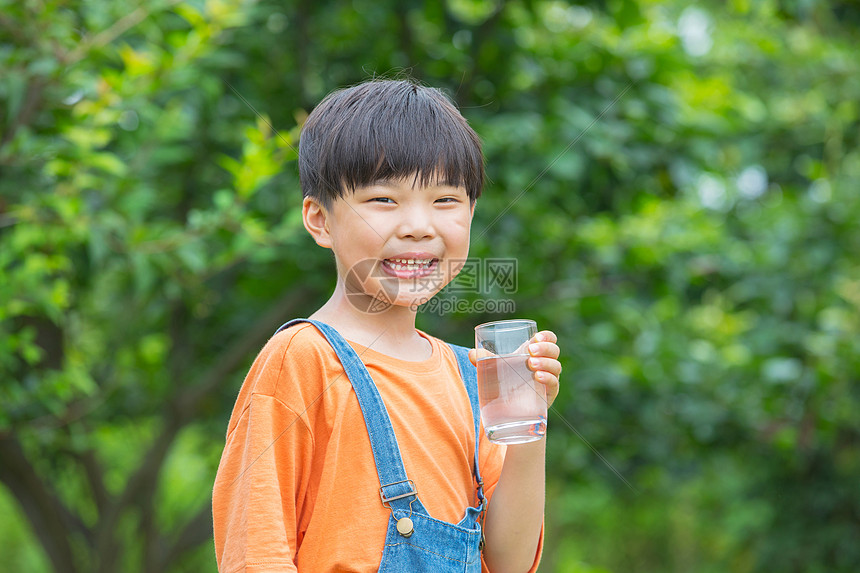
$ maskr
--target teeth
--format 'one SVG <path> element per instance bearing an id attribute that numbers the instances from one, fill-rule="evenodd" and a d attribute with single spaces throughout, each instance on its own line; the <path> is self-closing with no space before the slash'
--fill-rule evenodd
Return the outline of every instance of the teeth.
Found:
<path id="1" fill-rule="evenodd" d="M 412 264 L 426 265 L 432 262 L 433 259 L 405 259 L 396 258 L 392 259 L 387 259 L 397 264 L 403 264 L 414 265 Z"/>
<path id="2" fill-rule="evenodd" d="M 394 258 L 390 259 L 387 259 L 393 262 L 400 264 L 426 264 L 430 263 L 434 259 L 409 259 Z"/>
<path id="3" fill-rule="evenodd" d="M 423 270 L 429 268 L 434 259 L 413 259 L 393 258 L 387 260 L 388 265 L 395 270 Z"/>

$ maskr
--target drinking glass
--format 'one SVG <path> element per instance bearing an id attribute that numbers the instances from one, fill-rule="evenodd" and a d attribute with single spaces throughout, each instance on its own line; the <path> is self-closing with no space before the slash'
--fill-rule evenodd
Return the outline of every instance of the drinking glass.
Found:
<path id="1" fill-rule="evenodd" d="M 545 386 L 533 380 L 534 372 L 528 369 L 527 362 L 529 358 L 528 347 L 538 330 L 535 321 L 523 319 L 513 319 L 486 323 L 475 327 L 476 341 L 478 386 L 482 420 L 487 436 L 491 442 L 502 444 L 517 444 L 540 440 L 546 433 L 547 403 Z"/>

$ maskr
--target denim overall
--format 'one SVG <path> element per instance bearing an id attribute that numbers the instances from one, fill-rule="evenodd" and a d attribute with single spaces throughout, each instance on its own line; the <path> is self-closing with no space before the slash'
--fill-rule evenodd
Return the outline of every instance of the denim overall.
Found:
<path id="1" fill-rule="evenodd" d="M 392 425 L 381 397 L 368 371 L 354 350 L 336 330 L 327 324 L 307 319 L 296 319 L 283 324 L 277 332 L 297 323 L 310 322 L 321 332 L 332 346 L 345 370 L 359 403 L 368 432 L 381 487 L 379 488 L 381 503 L 391 512 L 379 571 L 394 573 L 431 571 L 435 573 L 456 572 L 481 573 L 480 553 L 483 546 L 483 534 L 478 519 L 486 505 L 479 468 L 478 446 L 480 435 L 476 369 L 468 360 L 468 349 L 449 344 L 457 358 L 461 374 L 469 396 L 475 424 L 474 476 L 477 484 L 477 506 L 467 508 L 463 519 L 456 525 L 432 518 L 419 499 L 413 483 L 406 474 Z"/>

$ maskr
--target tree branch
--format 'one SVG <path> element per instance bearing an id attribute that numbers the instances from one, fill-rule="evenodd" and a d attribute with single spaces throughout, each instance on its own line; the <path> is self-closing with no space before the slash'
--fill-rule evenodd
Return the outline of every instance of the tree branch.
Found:
<path id="1" fill-rule="evenodd" d="M 175 541 L 164 553 L 158 568 L 151 570 L 155 573 L 168 570 L 170 564 L 186 552 L 211 539 L 213 531 L 211 496 L 193 518 L 188 521 L 174 537 Z"/>
<path id="2" fill-rule="evenodd" d="M 17 499 L 29 521 L 34 533 L 39 540 L 53 566 L 55 573 L 77 573 L 69 533 L 76 530 L 84 532 L 88 537 L 89 532 L 81 521 L 74 516 L 42 481 L 34 468 L 29 462 L 19 442 L 12 435 L 0 435 L 0 481 L 5 484 Z"/>
<path id="3" fill-rule="evenodd" d="M 147 451 L 134 474 L 129 478 L 123 491 L 117 499 L 99 521 L 95 547 L 96 554 L 101 558 L 99 572 L 108 573 L 115 570 L 120 548 L 114 540 L 114 534 L 120 518 L 133 503 L 141 504 L 141 497 L 148 497 L 157 485 L 157 477 L 160 471 L 169 448 L 179 431 L 181 427 L 177 420 L 168 419 L 164 429 Z M 145 517 L 140 523 L 145 526 Z"/>
<path id="4" fill-rule="evenodd" d="M 83 452 L 69 451 L 70 455 L 76 459 L 84 470 L 91 491 L 98 510 L 100 515 L 104 512 L 110 503 L 110 495 L 103 480 L 104 472 L 99 462 L 93 449 L 89 449 Z"/>
<path id="5" fill-rule="evenodd" d="M 0 139 L 0 149 L 12 140 L 19 128 L 29 123 L 32 117 L 38 109 L 41 102 L 43 92 L 48 82 L 43 78 L 31 78 L 27 86 L 23 105 L 16 117 L 12 121 Z"/>
<path id="6" fill-rule="evenodd" d="M 201 400 L 222 385 L 244 361 L 268 339 L 284 319 L 295 315 L 299 309 L 304 307 L 304 303 L 309 295 L 310 289 L 300 286 L 283 297 L 246 330 L 244 334 L 226 351 L 221 354 L 219 359 L 200 378 L 200 382 L 184 391 L 177 401 L 177 414 L 193 417 Z"/>
<path id="7" fill-rule="evenodd" d="M 151 12 L 140 5 L 139 7 L 120 18 L 104 30 L 86 38 L 80 43 L 75 50 L 69 53 L 64 63 L 70 65 L 86 58 L 90 51 L 107 45 L 114 41 L 127 31 L 135 27 L 149 16 Z M 173 0 L 164 6 L 163 10 L 169 10 L 182 0 Z"/>
<path id="8" fill-rule="evenodd" d="M 201 376 L 198 383 L 176 394 L 165 409 L 163 430 L 150 447 L 134 474 L 129 478 L 123 491 L 100 522 L 96 550 L 98 554 L 105 556 L 103 571 L 110 571 L 112 554 L 115 549 L 112 540 L 119 518 L 132 503 L 141 508 L 141 512 L 151 511 L 151 502 L 158 483 L 157 479 L 170 448 L 180 430 L 194 419 L 202 399 L 222 385 L 254 350 L 258 348 L 272 333 L 280 320 L 295 313 L 307 296 L 307 288 L 299 288 L 286 295 L 246 330 L 227 351 L 220 354 L 220 358 Z"/>
<path id="9" fill-rule="evenodd" d="M 165 570 L 158 567 L 160 557 L 164 552 L 165 537 L 160 535 L 156 521 L 156 517 L 153 504 L 154 488 L 148 500 L 140 500 L 140 504 L 142 508 L 140 519 L 139 534 L 143 537 L 142 542 L 143 548 L 142 561 L 143 571 L 154 571 Z"/>

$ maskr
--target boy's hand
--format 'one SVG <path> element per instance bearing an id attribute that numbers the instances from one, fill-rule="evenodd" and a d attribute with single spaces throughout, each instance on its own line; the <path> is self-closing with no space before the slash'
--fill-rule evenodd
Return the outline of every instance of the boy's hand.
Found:
<path id="1" fill-rule="evenodd" d="M 562 370 L 561 364 L 558 358 L 560 354 L 560 349 L 557 345 L 557 336 L 551 331 L 546 330 L 537 333 L 527 349 L 531 357 L 528 361 L 528 368 L 534 372 L 534 379 L 546 387 L 547 407 L 551 406 L 559 392 L 559 377 Z"/>
<path id="2" fill-rule="evenodd" d="M 557 336 L 551 331 L 546 330 L 537 333 L 528 345 L 528 352 L 530 356 L 527 367 L 534 372 L 533 378 L 546 387 L 547 407 L 551 406 L 559 391 L 559 378 L 562 368 L 558 358 L 560 354 L 560 349 L 557 345 Z M 470 361 L 476 365 L 476 349 L 470 349 L 469 354 Z"/>

